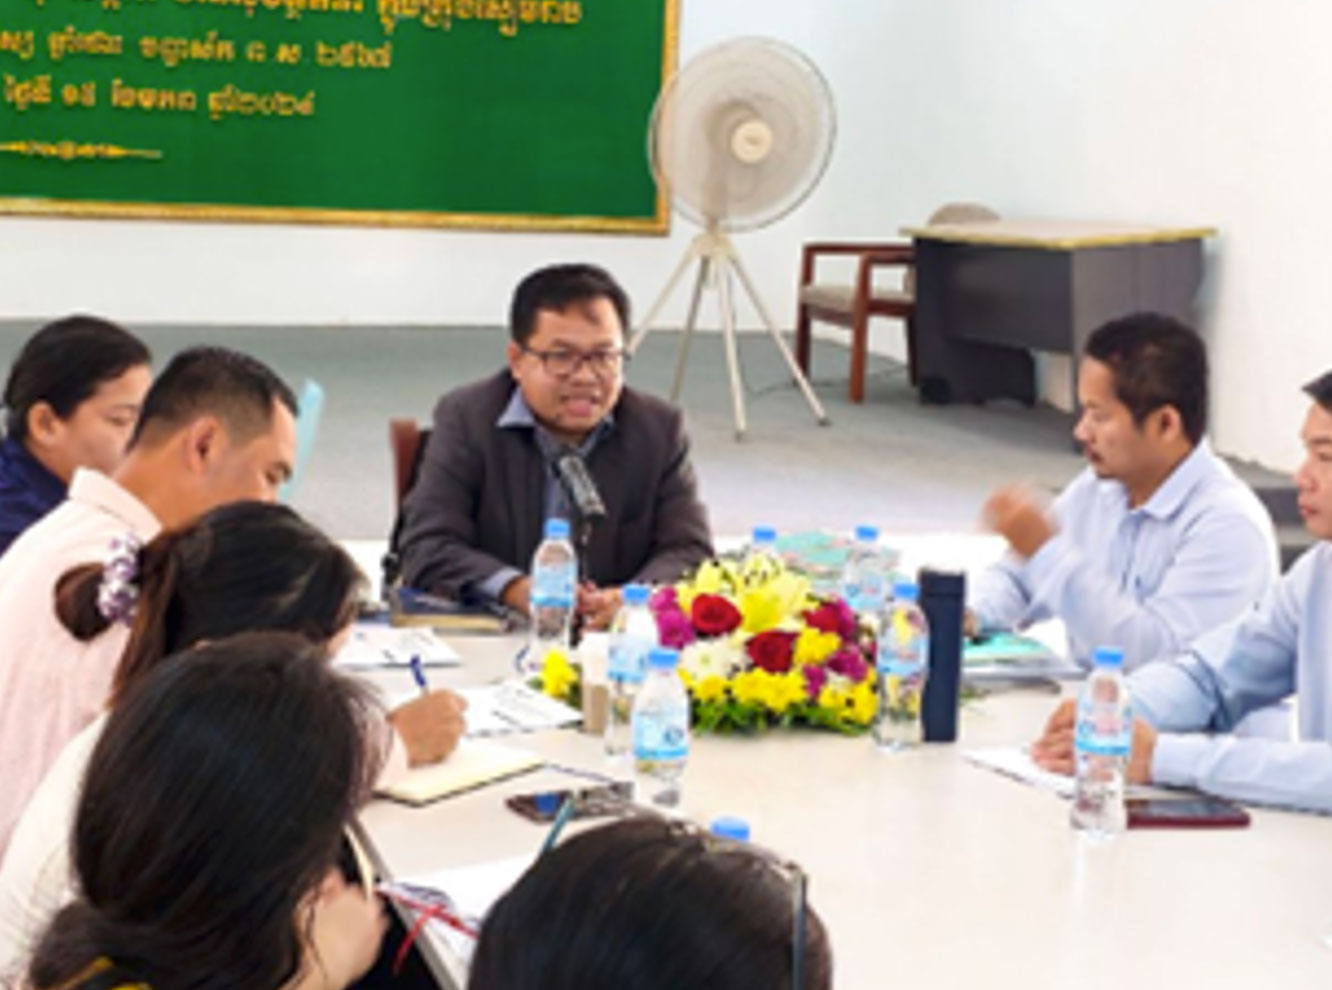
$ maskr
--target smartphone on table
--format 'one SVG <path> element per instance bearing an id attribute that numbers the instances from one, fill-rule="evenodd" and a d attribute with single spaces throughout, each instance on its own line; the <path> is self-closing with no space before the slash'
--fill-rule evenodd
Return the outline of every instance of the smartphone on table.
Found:
<path id="1" fill-rule="evenodd" d="M 1244 808 L 1232 802 L 1209 796 L 1192 796 L 1179 798 L 1133 798 L 1126 801 L 1128 828 L 1241 828 L 1250 825 L 1250 816 Z"/>
<path id="2" fill-rule="evenodd" d="M 632 794 L 632 783 L 625 781 L 573 791 L 569 790 L 554 790 L 516 795 L 506 798 L 506 805 L 516 813 L 534 822 L 548 823 L 554 820 L 566 800 L 572 796 L 574 802 L 572 817 L 576 819 L 599 817 L 615 817 L 626 813 Z"/>

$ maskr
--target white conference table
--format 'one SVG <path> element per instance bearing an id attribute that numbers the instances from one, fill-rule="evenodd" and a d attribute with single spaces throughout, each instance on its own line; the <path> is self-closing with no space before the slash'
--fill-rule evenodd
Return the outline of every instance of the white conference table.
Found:
<path id="1" fill-rule="evenodd" d="M 923 746 L 902 754 L 877 753 L 869 740 L 811 732 L 772 733 L 758 738 L 695 738 L 684 783 L 683 813 L 703 824 L 724 813 L 748 819 L 756 842 L 800 863 L 810 876 L 810 901 L 830 931 L 838 990 L 872 990 L 901 986 L 1108 990 L 1332 987 L 1332 818 L 1253 808 L 1249 830 L 1130 832 L 1109 845 L 1090 846 L 1069 827 L 1066 800 L 973 765 L 961 756 L 966 748 L 1019 743 L 1034 737 L 1055 702 L 1051 694 L 1032 691 L 991 696 L 963 709 L 959 744 Z M 504 808 L 506 795 L 586 785 L 586 781 L 544 769 L 417 809 L 379 799 L 362 811 L 361 829 L 377 868 L 387 877 L 406 877 L 533 853 L 546 832 Z M 999 555 L 997 539 L 973 534 L 896 534 L 884 540 L 900 549 L 907 572 L 925 563 L 974 571 Z M 441 687 L 482 683 L 511 673 L 514 638 L 453 637 L 465 665 L 430 673 Z M 536 750 L 553 762 L 606 773 L 599 738 L 566 730 L 507 737 L 506 741 Z M 425 956 L 443 986 L 463 986 L 466 971 L 442 940 L 426 936 Z M 412 690 L 406 673 L 384 671 L 372 676 L 391 696 Z M 1041 637 L 1058 645 L 1063 631 L 1055 627 Z"/>
<path id="2" fill-rule="evenodd" d="M 757 739 L 695 738 L 684 784 L 684 813 L 703 823 L 720 814 L 738 814 L 750 821 L 755 841 L 801 863 L 810 878 L 810 900 L 831 932 L 838 989 L 875 990 L 897 984 L 922 987 L 1114 988 L 1329 987 L 1332 976 L 1332 819 L 1257 809 L 1247 831 L 1132 831 L 1110 845 L 1088 846 L 1069 826 L 1065 800 L 972 765 L 960 755 L 964 747 L 1014 743 L 1031 737 L 1053 704 L 1049 694 L 1017 693 L 983 699 L 963 711 L 960 744 L 924 746 L 902 754 L 879 754 L 868 740 L 807 732 L 774 733 Z M 506 795 L 585 784 L 569 775 L 542 769 L 419 809 L 376 800 L 361 815 L 362 832 L 378 869 L 387 876 L 405 877 L 533 852 L 546 831 L 506 810 Z M 509 737 L 561 764 L 605 771 L 599 740 L 572 729 Z M 457 670 L 431 672 L 440 685 L 472 683 L 506 671 L 513 639 L 453 639 L 468 663 Z M 440 939 L 425 939 L 426 958 L 443 986 L 462 986 L 464 968 Z M 374 675 L 389 692 L 409 689 L 405 674 Z"/>

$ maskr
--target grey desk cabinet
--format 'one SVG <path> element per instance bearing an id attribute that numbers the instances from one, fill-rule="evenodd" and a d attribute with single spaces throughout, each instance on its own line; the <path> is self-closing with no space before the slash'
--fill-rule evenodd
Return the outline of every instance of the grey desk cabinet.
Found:
<path id="1" fill-rule="evenodd" d="M 942 225 L 904 229 L 915 242 L 916 273 L 915 350 L 921 399 L 932 402 L 979 402 L 1006 397 L 1030 404 L 1037 395 L 1032 350 L 1078 354 L 1091 332 L 1108 320 L 1137 311 L 1157 311 L 1188 321 L 1203 271 L 1202 241 L 1215 232 L 1206 228 L 1161 228 L 1049 221 L 1000 220 L 970 224 Z"/>

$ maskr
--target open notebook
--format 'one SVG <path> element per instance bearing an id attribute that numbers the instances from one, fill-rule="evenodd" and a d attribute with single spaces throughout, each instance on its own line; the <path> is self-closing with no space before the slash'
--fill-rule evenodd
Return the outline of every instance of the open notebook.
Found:
<path id="1" fill-rule="evenodd" d="M 440 764 L 412 769 L 396 781 L 377 790 L 382 796 L 419 806 L 543 766 L 546 760 L 536 753 L 487 740 L 463 739 L 451 755 Z"/>

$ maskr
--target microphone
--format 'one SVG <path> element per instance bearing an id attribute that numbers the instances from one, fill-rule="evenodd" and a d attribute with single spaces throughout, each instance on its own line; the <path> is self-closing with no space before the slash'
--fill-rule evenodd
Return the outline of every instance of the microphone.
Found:
<path id="1" fill-rule="evenodd" d="M 553 460 L 553 468 L 567 498 L 585 523 L 594 523 L 604 519 L 607 514 L 603 500 L 581 454 L 572 449 L 566 449 Z"/>

